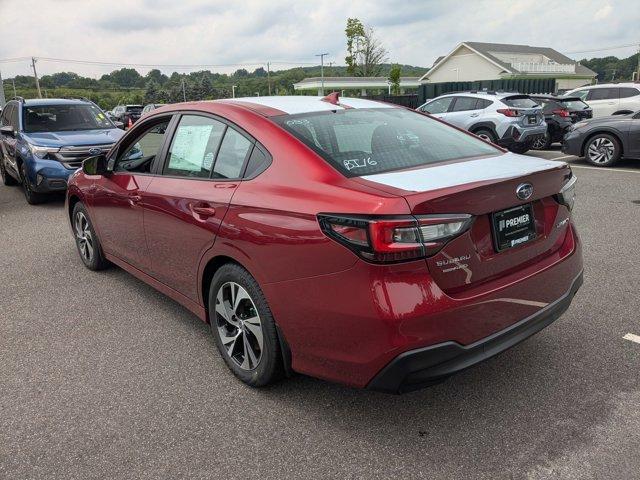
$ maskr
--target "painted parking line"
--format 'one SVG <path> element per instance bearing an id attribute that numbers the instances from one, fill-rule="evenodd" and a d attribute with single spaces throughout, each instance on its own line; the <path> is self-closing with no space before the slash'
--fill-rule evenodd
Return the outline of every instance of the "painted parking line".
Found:
<path id="1" fill-rule="evenodd" d="M 623 339 L 627 340 L 640 344 L 640 336 L 631 333 L 627 333 L 627 334 L 623 336 Z"/>
<path id="2" fill-rule="evenodd" d="M 610 172 L 633 173 L 640 174 L 640 170 L 634 170 L 630 169 L 598 167 L 591 166 L 585 165 L 577 165 L 573 162 L 580 160 L 578 159 L 580 158 L 573 155 L 561 155 L 563 156 L 549 158 L 546 160 L 556 161 L 560 161 L 565 160 L 574 159 L 574 161 L 568 161 L 572 168 L 603 171 Z"/>

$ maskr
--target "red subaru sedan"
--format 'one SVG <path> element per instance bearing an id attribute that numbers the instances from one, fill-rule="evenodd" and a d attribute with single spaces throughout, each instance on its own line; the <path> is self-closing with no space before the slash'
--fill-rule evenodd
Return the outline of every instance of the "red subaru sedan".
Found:
<path id="1" fill-rule="evenodd" d="M 144 117 L 105 155 L 91 157 L 70 180 L 66 206 L 80 257 L 86 266 L 95 271 L 114 263 L 179 302 L 209 324 L 223 359 L 237 377 L 251 386 L 262 386 L 294 371 L 345 384 L 389 392 L 402 392 L 429 385 L 509 348 L 550 324 L 567 309 L 582 281 L 581 244 L 571 218 L 576 180 L 567 164 L 513 154 L 429 116 L 396 106 L 332 94 L 327 97 L 262 97 L 177 104 L 163 107 Z"/>

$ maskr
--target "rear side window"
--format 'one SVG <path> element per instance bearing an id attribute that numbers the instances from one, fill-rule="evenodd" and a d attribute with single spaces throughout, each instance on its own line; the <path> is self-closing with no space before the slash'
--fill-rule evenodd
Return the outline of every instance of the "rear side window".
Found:
<path id="1" fill-rule="evenodd" d="M 619 88 L 598 88 L 591 90 L 589 95 L 588 100 L 597 100 L 618 99 L 619 97 Z"/>
<path id="2" fill-rule="evenodd" d="M 502 99 L 502 102 L 511 107 L 516 108 L 534 108 L 538 106 L 538 103 L 529 97 L 525 95 L 521 95 L 519 96 L 513 96 Z"/>
<path id="3" fill-rule="evenodd" d="M 233 179 L 240 178 L 243 167 L 248 154 L 252 146 L 252 142 L 234 129 L 229 127 L 224 137 L 215 163 L 213 175 L 213 179 Z"/>
<path id="4" fill-rule="evenodd" d="M 573 97 L 578 97 L 583 100 L 585 100 L 587 97 L 589 93 L 589 90 L 579 90 L 570 94 Z"/>
<path id="5" fill-rule="evenodd" d="M 209 178 L 217 151 L 227 125 L 223 123 L 208 117 L 192 115 L 184 115 L 181 119 L 174 136 L 170 148 L 168 161 L 164 171 L 164 175 L 204 178 Z"/>
<path id="6" fill-rule="evenodd" d="M 480 109 L 484 109 L 488 107 L 493 104 L 493 101 L 492 101 L 485 99 L 478 99 L 477 107 L 475 108 Z"/>
<path id="7" fill-rule="evenodd" d="M 629 87 L 621 87 L 619 90 L 619 97 L 622 98 L 627 98 L 635 96 L 640 94 L 640 90 L 639 92 L 638 89 Z"/>
<path id="8" fill-rule="evenodd" d="M 477 101 L 478 99 L 470 97 L 456 97 L 455 102 L 451 111 L 455 112 L 462 111 L 476 110 Z"/>
<path id="9" fill-rule="evenodd" d="M 444 161 L 486 155 L 495 155 L 501 153 L 498 149 L 468 134 L 419 113 L 398 108 L 382 108 L 378 109 L 351 109 L 328 112 L 319 112 L 273 117 L 276 122 L 316 152 L 335 168 L 348 177 L 373 174 L 426 165 Z"/>

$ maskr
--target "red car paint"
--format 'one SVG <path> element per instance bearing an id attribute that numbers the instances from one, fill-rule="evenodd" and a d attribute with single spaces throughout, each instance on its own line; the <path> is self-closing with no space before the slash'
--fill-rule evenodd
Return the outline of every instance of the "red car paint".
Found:
<path id="1" fill-rule="evenodd" d="M 71 178 L 67 194 L 67 209 L 80 200 L 86 205 L 107 258 L 188 308 L 205 321 L 209 321 L 206 303 L 209 266 L 231 259 L 247 269 L 262 288 L 282 334 L 291 351 L 291 368 L 297 372 L 364 388 L 391 360 L 403 352 L 448 341 L 467 346 L 530 316 L 568 291 L 582 269 L 581 246 L 567 208 L 553 199 L 571 173 L 565 164 L 529 175 L 499 180 L 485 180 L 428 191 L 410 191 L 358 177 L 346 178 L 312 150 L 271 120 L 284 112 L 265 104 L 236 101 L 181 103 L 160 108 L 137 122 L 125 138 L 142 131 L 154 118 L 174 112 L 200 112 L 221 117 L 244 129 L 267 149 L 273 161 L 265 171 L 250 180 L 220 181 L 118 172 L 94 177 L 79 171 Z M 465 213 L 476 216 L 471 227 L 432 257 L 393 264 L 368 263 L 320 231 L 317 215 L 324 212 L 376 215 L 408 215 Z M 489 213 L 533 201 L 537 238 L 526 245 L 497 253 L 493 246 Z M 513 197 L 516 186 L 524 181 L 535 184 L 535 195 L 525 202 Z M 459 263 L 463 257 L 466 266 L 445 273 L 445 266 Z"/>

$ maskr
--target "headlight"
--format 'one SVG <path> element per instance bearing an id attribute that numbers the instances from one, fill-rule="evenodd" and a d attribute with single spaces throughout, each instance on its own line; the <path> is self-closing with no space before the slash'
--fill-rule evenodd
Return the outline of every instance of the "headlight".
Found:
<path id="1" fill-rule="evenodd" d="M 55 148 L 38 146 L 29 144 L 29 148 L 33 155 L 41 159 L 42 159 L 46 158 L 48 154 L 50 154 L 55 153 L 59 151 L 59 148 Z"/>
<path id="2" fill-rule="evenodd" d="M 560 192 L 556 197 L 559 203 L 566 206 L 570 211 L 572 210 L 575 202 L 575 197 L 576 195 L 575 190 L 575 186 L 577 181 L 577 177 L 572 174 L 572 175 L 565 185 L 562 188 Z"/>

